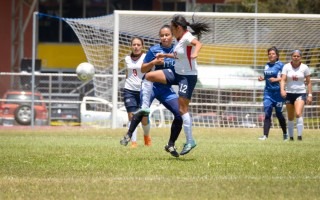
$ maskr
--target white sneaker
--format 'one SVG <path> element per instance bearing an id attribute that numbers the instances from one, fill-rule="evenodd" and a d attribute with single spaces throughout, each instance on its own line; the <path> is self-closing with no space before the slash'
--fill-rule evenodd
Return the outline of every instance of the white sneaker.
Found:
<path id="1" fill-rule="evenodd" d="M 258 138 L 260 140 L 266 140 L 267 139 L 266 135 L 264 135 Z"/>

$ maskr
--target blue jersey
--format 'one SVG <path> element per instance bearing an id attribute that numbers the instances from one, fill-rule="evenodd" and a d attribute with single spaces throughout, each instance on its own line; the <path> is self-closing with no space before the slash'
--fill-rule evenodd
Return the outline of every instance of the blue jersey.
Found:
<path id="1" fill-rule="evenodd" d="M 161 103 L 170 101 L 170 100 L 178 98 L 178 97 L 171 87 L 171 85 L 164 84 L 155 82 L 154 84 L 153 82 L 153 89 L 151 97 L 150 102 L 152 102 L 154 98 L 158 99 Z M 171 47 L 165 47 L 160 44 L 162 43 L 150 47 L 144 59 L 143 63 L 148 63 L 155 59 L 157 53 L 172 53 L 174 45 L 171 45 Z M 174 66 L 174 59 L 172 58 L 165 58 L 164 61 L 164 65 L 157 65 L 155 66 L 155 70 L 160 70 L 164 69 L 169 68 L 173 70 Z"/>
<path id="2" fill-rule="evenodd" d="M 281 76 L 282 69 L 284 65 L 282 62 L 278 61 L 274 63 L 267 63 L 265 66 L 264 72 L 265 86 L 265 90 L 268 91 L 279 91 L 280 93 L 280 82 L 271 82 L 270 83 L 269 78 L 276 78 Z"/>
<path id="3" fill-rule="evenodd" d="M 150 48 L 145 57 L 143 63 L 148 63 L 155 59 L 156 58 L 156 54 L 161 53 L 173 53 L 173 49 L 174 45 L 171 45 L 171 47 L 163 47 L 160 42 L 160 44 L 157 44 L 151 47 Z M 164 65 L 157 65 L 155 66 L 155 70 L 159 70 L 167 68 L 169 68 L 173 69 L 174 65 L 174 59 L 172 58 L 164 58 Z"/>

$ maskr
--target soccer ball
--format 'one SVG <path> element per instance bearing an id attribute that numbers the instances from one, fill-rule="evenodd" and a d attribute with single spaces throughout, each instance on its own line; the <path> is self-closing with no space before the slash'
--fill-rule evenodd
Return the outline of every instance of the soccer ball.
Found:
<path id="1" fill-rule="evenodd" d="M 93 77 L 95 73 L 95 70 L 93 65 L 87 62 L 82 62 L 84 63 L 79 64 L 76 69 L 76 72 L 78 79 L 85 82 L 91 80 Z"/>

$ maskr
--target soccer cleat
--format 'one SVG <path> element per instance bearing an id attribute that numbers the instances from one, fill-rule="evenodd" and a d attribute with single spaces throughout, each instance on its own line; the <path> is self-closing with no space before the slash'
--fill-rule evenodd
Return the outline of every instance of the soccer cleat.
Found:
<path id="1" fill-rule="evenodd" d="M 298 136 L 297 139 L 297 140 L 302 141 L 302 136 Z"/>
<path id="2" fill-rule="evenodd" d="M 265 139 L 266 141 L 268 137 L 265 135 L 262 136 L 257 139 L 264 141 Z"/>
<path id="3" fill-rule="evenodd" d="M 283 134 L 283 139 L 284 141 L 288 141 L 288 134 Z"/>
<path id="4" fill-rule="evenodd" d="M 172 156 L 177 157 L 179 157 L 179 153 L 176 151 L 176 147 L 172 146 L 169 146 L 168 144 L 164 147 L 165 151 L 169 152 Z"/>
<path id="5" fill-rule="evenodd" d="M 290 137 L 290 141 L 294 141 L 294 138 L 292 137 Z"/>
<path id="6" fill-rule="evenodd" d="M 144 140 L 145 146 L 151 146 L 152 145 L 151 138 L 149 135 L 148 136 L 144 136 Z"/>
<path id="7" fill-rule="evenodd" d="M 146 116 L 148 116 L 150 112 L 150 108 L 142 108 L 140 109 L 133 114 L 137 115 L 135 114 Z"/>
<path id="8" fill-rule="evenodd" d="M 131 144 L 131 148 L 137 148 L 138 145 L 137 142 L 132 141 Z"/>
<path id="9" fill-rule="evenodd" d="M 184 155 L 188 153 L 194 148 L 197 146 L 194 140 L 192 143 L 185 143 L 183 148 L 181 152 L 180 151 L 180 155 Z"/>
<path id="10" fill-rule="evenodd" d="M 127 145 L 130 141 L 131 139 L 127 133 L 123 138 L 123 139 L 120 140 L 120 144 L 124 146 L 128 146 Z"/>

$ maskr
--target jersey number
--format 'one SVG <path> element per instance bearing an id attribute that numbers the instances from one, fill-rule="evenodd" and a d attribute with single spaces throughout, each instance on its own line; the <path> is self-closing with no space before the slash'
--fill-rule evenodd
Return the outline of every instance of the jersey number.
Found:
<path id="1" fill-rule="evenodd" d="M 292 77 L 293 82 L 294 81 L 298 81 L 298 77 L 295 75 L 293 76 Z"/>
<path id="2" fill-rule="evenodd" d="M 179 90 L 179 92 L 184 93 L 186 93 L 186 91 L 188 87 L 189 86 L 185 85 L 181 84 Z"/>
<path id="3" fill-rule="evenodd" d="M 133 69 L 133 75 L 136 76 L 137 76 L 137 70 L 135 69 Z"/>

